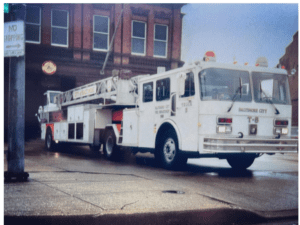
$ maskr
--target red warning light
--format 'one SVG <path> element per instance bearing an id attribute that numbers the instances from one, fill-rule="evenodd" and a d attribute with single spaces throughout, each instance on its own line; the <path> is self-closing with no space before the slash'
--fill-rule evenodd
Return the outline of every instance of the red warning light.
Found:
<path id="1" fill-rule="evenodd" d="M 215 53 L 212 51 L 207 51 L 205 54 L 206 57 L 215 57 Z"/>
<path id="2" fill-rule="evenodd" d="M 285 66 L 281 66 L 281 69 L 285 69 Z"/>

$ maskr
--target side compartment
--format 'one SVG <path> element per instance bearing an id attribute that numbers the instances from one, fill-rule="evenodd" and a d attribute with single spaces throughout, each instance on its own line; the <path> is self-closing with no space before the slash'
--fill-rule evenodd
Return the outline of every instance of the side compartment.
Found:
<path id="1" fill-rule="evenodd" d="M 123 138 L 122 145 L 125 146 L 131 146 L 133 147 L 138 146 L 138 118 L 137 114 L 136 109 L 125 109 L 123 112 Z"/>

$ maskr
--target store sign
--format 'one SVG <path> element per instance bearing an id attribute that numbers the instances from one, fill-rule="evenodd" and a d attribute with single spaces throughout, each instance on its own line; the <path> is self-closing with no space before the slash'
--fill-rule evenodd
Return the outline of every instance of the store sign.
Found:
<path id="1" fill-rule="evenodd" d="M 42 65 L 42 69 L 44 73 L 48 75 L 52 75 L 56 72 L 57 68 L 56 64 L 54 62 L 50 61 L 45 61 Z"/>
<path id="2" fill-rule="evenodd" d="M 15 57 L 24 56 L 25 54 L 25 40 L 24 21 L 14 21 L 12 22 L 6 22 L 4 25 L 4 57 Z"/>
<path id="3" fill-rule="evenodd" d="M 84 97 L 90 95 L 95 94 L 97 89 L 96 86 L 97 85 L 94 85 L 89 87 L 76 91 L 73 92 L 73 99 L 78 99 L 76 98 Z"/>

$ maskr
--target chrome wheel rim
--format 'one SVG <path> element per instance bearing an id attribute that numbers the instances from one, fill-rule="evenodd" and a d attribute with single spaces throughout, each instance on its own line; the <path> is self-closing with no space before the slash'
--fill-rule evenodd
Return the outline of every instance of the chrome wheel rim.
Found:
<path id="1" fill-rule="evenodd" d="M 168 138 L 165 143 L 163 149 L 164 156 L 167 162 L 169 163 L 173 161 L 175 157 L 176 151 L 176 146 L 175 142 L 172 138 Z"/>

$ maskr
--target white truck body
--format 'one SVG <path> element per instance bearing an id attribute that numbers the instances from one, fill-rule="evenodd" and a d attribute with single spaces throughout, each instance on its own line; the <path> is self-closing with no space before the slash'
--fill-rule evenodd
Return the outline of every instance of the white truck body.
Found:
<path id="1" fill-rule="evenodd" d="M 291 103 L 286 70 L 274 68 L 242 66 L 202 61 L 180 68 L 150 76 L 146 75 L 137 76 L 128 80 L 123 80 L 116 77 L 109 78 L 62 93 L 57 93 L 55 100 L 57 107 L 45 106 L 39 110 L 41 125 L 41 139 L 47 139 L 47 129 L 51 129 L 53 141 L 86 144 L 97 146 L 103 144 L 111 153 L 115 147 L 131 147 L 134 151 L 151 152 L 158 157 L 164 157 L 163 152 L 173 152 L 165 164 L 169 165 L 178 152 L 182 158 L 199 157 L 215 157 L 227 159 L 234 155 L 249 153 L 254 153 L 256 157 L 263 153 L 272 154 L 276 153 L 297 152 L 298 147 L 296 139 L 291 138 Z M 109 138 L 108 131 L 112 131 L 114 138 Z M 55 114 L 63 118 L 54 120 Z M 50 95 L 51 91 L 45 94 Z"/>

